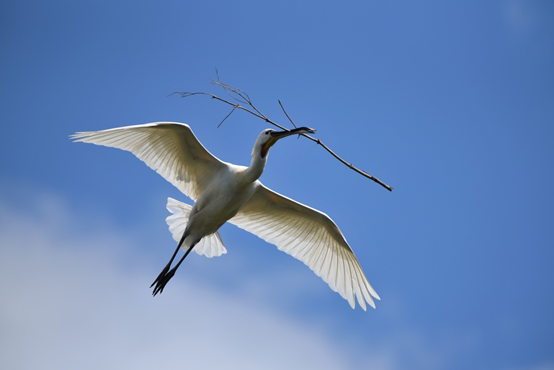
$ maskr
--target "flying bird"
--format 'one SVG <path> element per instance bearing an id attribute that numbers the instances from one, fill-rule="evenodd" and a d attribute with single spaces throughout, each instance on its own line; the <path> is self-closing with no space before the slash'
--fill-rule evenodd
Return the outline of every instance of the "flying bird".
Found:
<path id="1" fill-rule="evenodd" d="M 168 197 L 167 209 L 173 214 L 166 219 L 174 239 L 179 243 L 169 262 L 152 284 L 154 296 L 162 291 L 191 250 L 208 257 L 219 256 L 227 252 L 218 230 L 224 223 L 228 222 L 254 234 L 304 263 L 354 307 L 356 296 L 360 306 L 366 311 L 366 301 L 375 309 L 373 298 L 380 299 L 368 281 L 357 259 L 339 228 L 326 214 L 277 193 L 264 186 L 258 179 L 263 173 L 271 146 L 284 137 L 306 133 L 315 133 L 313 129 L 302 127 L 286 131 L 263 130 L 253 146 L 251 164 L 247 167 L 223 162 L 210 153 L 198 140 L 188 125 L 174 122 L 158 122 L 99 131 L 79 132 L 70 137 L 76 141 L 117 148 L 131 152 L 195 202 L 192 206 Z M 173 267 L 171 267 L 180 249 L 185 253 Z"/>

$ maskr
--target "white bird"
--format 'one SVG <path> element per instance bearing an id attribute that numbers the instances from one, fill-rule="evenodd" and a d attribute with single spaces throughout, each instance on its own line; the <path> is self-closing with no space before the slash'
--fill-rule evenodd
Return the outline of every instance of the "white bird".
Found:
<path id="1" fill-rule="evenodd" d="M 130 126 L 99 131 L 79 132 L 70 137 L 76 141 L 117 148 L 131 152 L 195 202 L 194 207 L 168 197 L 167 209 L 174 214 L 166 219 L 175 240 L 180 241 L 171 259 L 151 286 L 155 285 L 153 295 L 161 293 L 180 265 L 193 248 L 198 253 L 210 257 L 224 255 L 226 251 L 218 230 L 224 223 L 228 222 L 254 234 L 304 263 L 341 295 L 354 309 L 356 296 L 360 306 L 366 311 L 366 301 L 375 308 L 373 298 L 380 299 L 366 278 L 356 257 L 338 227 L 326 214 L 270 190 L 258 180 L 266 165 L 269 149 L 281 138 L 296 134 L 316 132 L 304 127 L 280 132 L 270 129 L 262 131 L 254 145 L 250 167 L 245 167 L 223 162 L 206 150 L 186 124 L 169 122 L 158 122 L 142 125 Z M 186 253 L 172 269 L 171 266 L 180 248 Z"/>

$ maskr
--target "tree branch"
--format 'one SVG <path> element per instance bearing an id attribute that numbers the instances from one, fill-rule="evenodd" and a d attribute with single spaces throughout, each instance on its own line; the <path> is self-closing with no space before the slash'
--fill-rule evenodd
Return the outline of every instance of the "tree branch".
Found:
<path id="1" fill-rule="evenodd" d="M 219 123 L 218 128 L 236 109 L 240 109 L 249 113 L 262 120 L 283 130 L 289 131 L 288 129 L 271 120 L 255 107 L 251 99 L 247 93 L 240 89 L 222 82 L 219 77 L 217 70 L 216 71 L 217 80 L 210 79 L 212 84 L 222 87 L 229 97 L 239 103 L 234 103 L 228 100 L 219 97 L 213 94 L 204 92 L 181 92 L 178 90 L 169 95 L 177 94 L 184 98 L 196 95 L 205 95 L 229 105 L 233 107 L 232 111 Z M 339 156 L 320 140 L 306 134 L 301 135 L 321 146 L 338 160 L 351 169 L 365 177 L 377 183 L 392 192 L 393 188 L 383 182 L 370 174 L 354 166 L 353 164 L 346 161 Z M 291 123 L 296 126 L 285 110 L 280 101 L 279 102 L 281 108 Z"/>

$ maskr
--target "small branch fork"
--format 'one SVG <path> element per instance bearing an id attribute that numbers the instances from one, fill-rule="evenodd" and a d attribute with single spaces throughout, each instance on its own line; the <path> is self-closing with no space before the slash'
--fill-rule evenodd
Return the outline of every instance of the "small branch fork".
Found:
<path id="1" fill-rule="evenodd" d="M 233 107 L 230 113 L 219 123 L 218 127 L 237 109 L 245 111 L 264 121 L 281 129 L 288 131 L 288 129 L 271 120 L 256 108 L 248 94 L 239 88 L 223 83 L 220 79 L 216 69 L 217 80 L 210 79 L 212 84 L 222 87 L 225 91 L 235 103 L 217 96 L 213 94 L 205 92 L 184 92 L 176 91 L 169 95 L 177 94 L 184 98 L 196 95 L 205 95 L 229 105 Z M 347 162 L 339 156 L 320 140 L 306 134 L 301 135 L 313 141 L 317 144 L 321 146 L 338 160 L 351 169 L 365 177 L 377 183 L 390 191 L 394 189 L 377 178 Z M 297 127 L 285 110 L 280 100 L 279 101 L 282 110 L 294 127 Z"/>

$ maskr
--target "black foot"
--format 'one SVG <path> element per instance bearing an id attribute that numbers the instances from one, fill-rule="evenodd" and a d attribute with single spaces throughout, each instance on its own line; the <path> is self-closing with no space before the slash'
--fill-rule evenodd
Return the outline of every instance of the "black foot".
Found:
<path id="1" fill-rule="evenodd" d="M 160 274 L 156 280 L 152 285 L 156 284 L 153 291 L 153 296 L 155 296 L 159 293 L 162 293 L 165 286 L 174 275 L 176 270 L 175 268 L 171 269 L 169 272 L 165 272 L 168 271 L 166 269 L 170 266 L 166 266 L 162 272 L 162 273 L 166 273 L 164 275 Z"/>
<path id="2" fill-rule="evenodd" d="M 155 281 L 151 284 L 150 288 L 151 288 L 156 284 L 166 275 L 169 270 L 171 262 L 167 264 L 158 276 Z"/>

